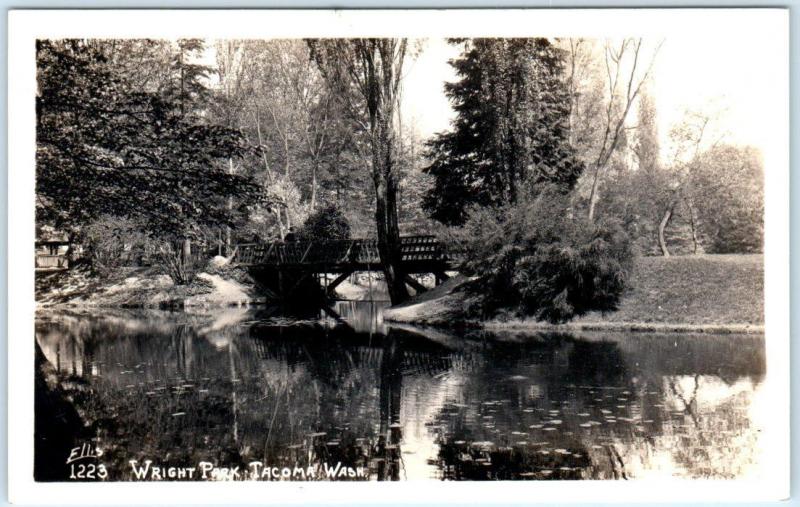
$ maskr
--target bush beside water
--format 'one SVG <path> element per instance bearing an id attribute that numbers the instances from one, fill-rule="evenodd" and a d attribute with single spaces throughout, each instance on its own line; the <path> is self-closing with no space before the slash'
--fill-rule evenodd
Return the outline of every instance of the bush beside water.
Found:
<path id="1" fill-rule="evenodd" d="M 508 311 L 520 317 L 530 316 L 555 323 L 562 322 L 594 310 L 610 311 L 615 309 L 626 286 L 632 266 L 633 255 L 630 239 L 619 224 L 609 221 L 589 222 L 583 215 L 577 216 L 571 211 L 569 197 L 556 191 L 548 190 L 517 203 L 497 208 L 474 208 L 464 226 L 450 231 L 449 238 L 466 255 L 462 267 L 464 273 L 478 278 L 465 286 L 468 294 L 465 309 L 468 318 L 488 319 Z"/>

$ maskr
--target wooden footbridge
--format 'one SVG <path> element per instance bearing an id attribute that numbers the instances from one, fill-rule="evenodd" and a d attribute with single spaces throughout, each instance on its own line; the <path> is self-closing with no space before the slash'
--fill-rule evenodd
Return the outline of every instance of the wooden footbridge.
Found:
<path id="1" fill-rule="evenodd" d="M 326 284 L 326 291 L 331 296 L 335 288 L 355 272 L 364 271 L 381 271 L 381 262 L 376 239 L 351 239 L 347 240 L 329 240 L 238 244 L 232 263 L 276 274 L 282 287 L 284 277 L 291 274 L 295 285 L 305 278 L 319 274 L 339 274 L 337 278 Z M 454 269 L 456 265 L 456 258 L 446 251 L 443 244 L 434 236 L 401 236 L 402 269 L 408 274 L 434 274 L 437 284 L 448 278 L 446 272 Z M 418 292 L 427 289 L 411 276 L 406 276 L 406 283 Z"/>

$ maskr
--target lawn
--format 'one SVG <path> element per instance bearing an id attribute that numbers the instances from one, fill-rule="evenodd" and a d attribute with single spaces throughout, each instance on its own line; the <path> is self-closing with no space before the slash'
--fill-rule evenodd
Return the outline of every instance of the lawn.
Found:
<path id="1" fill-rule="evenodd" d="M 763 255 L 699 255 L 697 256 L 649 257 L 639 258 L 631 278 L 631 287 L 622 299 L 618 311 L 602 315 L 595 313 L 576 319 L 576 323 L 605 322 L 634 322 L 703 325 L 738 324 L 764 325 Z"/>

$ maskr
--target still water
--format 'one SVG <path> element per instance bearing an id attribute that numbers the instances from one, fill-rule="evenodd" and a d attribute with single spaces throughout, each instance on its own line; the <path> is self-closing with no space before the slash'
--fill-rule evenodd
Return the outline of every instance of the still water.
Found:
<path id="1" fill-rule="evenodd" d="M 281 479 L 263 471 L 312 467 L 320 473 L 288 477 L 295 480 L 326 480 L 325 465 L 355 472 L 336 478 L 353 480 L 622 479 L 674 476 L 697 478 L 730 478 L 759 476 L 759 408 L 765 367 L 764 336 L 656 335 L 638 333 L 561 334 L 460 332 L 385 326 L 381 318 L 382 303 L 340 302 L 329 312 L 290 318 L 272 309 L 231 309 L 216 315 L 155 312 L 112 315 L 40 314 L 35 335 L 47 360 L 57 372 L 87 426 L 92 445 L 100 449 L 111 480 L 134 480 L 130 459 L 168 466 L 195 466 L 202 461 L 241 468 L 242 478 Z"/>

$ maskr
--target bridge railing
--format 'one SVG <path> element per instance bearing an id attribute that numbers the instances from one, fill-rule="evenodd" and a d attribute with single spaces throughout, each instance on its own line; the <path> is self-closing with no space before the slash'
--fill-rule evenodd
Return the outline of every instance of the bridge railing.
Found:
<path id="1" fill-rule="evenodd" d="M 350 240 L 338 240 L 279 243 L 281 242 L 238 244 L 234 262 L 246 265 L 297 265 L 380 264 L 380 257 L 377 239 L 352 239 Z M 443 246 L 434 236 L 406 236 L 401 238 L 402 259 L 407 262 L 422 261 L 442 261 L 450 259 Z"/>

